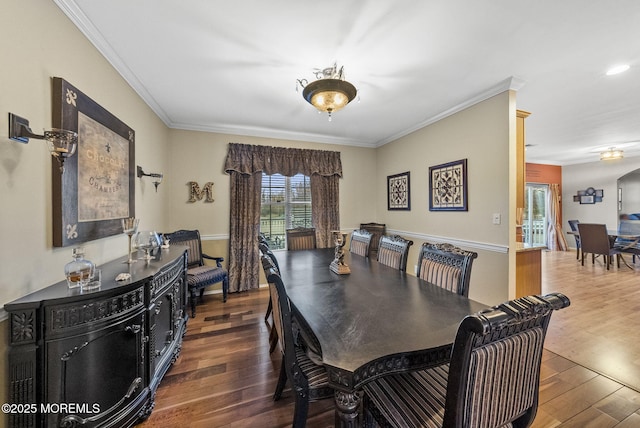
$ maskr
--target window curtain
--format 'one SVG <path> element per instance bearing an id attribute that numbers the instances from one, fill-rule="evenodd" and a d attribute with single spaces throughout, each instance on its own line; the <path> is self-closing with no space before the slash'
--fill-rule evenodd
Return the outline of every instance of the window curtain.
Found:
<path id="1" fill-rule="evenodd" d="M 259 286 L 259 263 L 258 240 L 260 209 L 261 177 L 263 172 L 269 175 L 278 174 L 290 176 L 300 173 L 311 177 L 312 207 L 312 221 L 316 230 L 318 246 L 322 248 L 332 246 L 331 231 L 339 229 L 339 180 L 342 176 L 340 152 L 250 145 L 230 143 L 224 169 L 230 176 L 230 226 L 229 249 L 229 292 L 245 291 Z"/>
<path id="2" fill-rule="evenodd" d="M 547 245 L 550 250 L 557 251 L 566 251 L 568 247 L 566 240 L 562 232 L 561 221 L 559 217 L 560 207 L 560 203 L 559 184 L 555 183 L 549 185 L 549 189 L 547 201 Z"/>

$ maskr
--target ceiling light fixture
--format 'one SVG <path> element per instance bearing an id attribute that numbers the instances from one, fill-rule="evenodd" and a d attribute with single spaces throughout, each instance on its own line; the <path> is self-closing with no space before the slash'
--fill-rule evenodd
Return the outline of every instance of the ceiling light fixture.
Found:
<path id="1" fill-rule="evenodd" d="M 76 132 L 67 130 L 54 128 L 44 131 L 43 135 L 34 134 L 29 126 L 28 120 L 9 112 L 9 126 L 8 135 L 10 139 L 22 143 L 27 144 L 30 138 L 46 140 L 48 144 L 50 153 L 58 161 L 61 173 L 64 173 L 64 162 L 66 158 L 73 156 L 76 150 L 78 141 L 78 136 Z"/>
<path id="2" fill-rule="evenodd" d="M 622 73 L 628 70 L 629 70 L 630 66 L 627 64 L 623 64 L 612 67 L 606 73 L 607 76 L 610 76 Z"/>
<path id="3" fill-rule="evenodd" d="M 341 109 L 354 99 L 357 94 L 357 90 L 351 82 L 345 81 L 343 67 L 338 68 L 336 63 L 331 67 L 315 71 L 317 80 L 310 83 L 305 79 L 297 79 L 296 91 L 298 89 L 298 85 L 303 88 L 303 98 L 321 112 L 328 112 L 329 122 L 332 118 L 332 113 Z"/>
<path id="4" fill-rule="evenodd" d="M 622 159 L 623 157 L 623 151 L 619 149 L 616 149 L 612 147 L 607 150 L 600 153 L 600 160 L 609 160 Z"/>

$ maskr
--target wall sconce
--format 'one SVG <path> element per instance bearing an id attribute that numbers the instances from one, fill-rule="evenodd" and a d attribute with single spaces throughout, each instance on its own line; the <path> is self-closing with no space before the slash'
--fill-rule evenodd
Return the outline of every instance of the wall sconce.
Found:
<path id="1" fill-rule="evenodd" d="M 44 136 L 33 133 L 29 126 L 29 121 L 26 119 L 13 114 L 9 112 L 9 129 L 8 136 L 12 140 L 26 144 L 29 142 L 29 138 L 42 139 L 47 141 L 51 155 L 58 160 L 60 167 L 60 172 L 64 173 L 64 162 L 66 158 L 73 156 L 77 148 L 78 136 L 76 132 L 54 128 L 44 132 Z"/>
<path id="2" fill-rule="evenodd" d="M 156 192 L 158 187 L 161 183 L 163 179 L 163 174 L 161 173 L 144 173 L 141 167 L 138 164 L 137 169 L 137 176 L 138 178 L 142 178 L 143 176 L 147 176 L 151 177 L 155 179 L 153 182 L 154 186 L 155 186 Z"/>

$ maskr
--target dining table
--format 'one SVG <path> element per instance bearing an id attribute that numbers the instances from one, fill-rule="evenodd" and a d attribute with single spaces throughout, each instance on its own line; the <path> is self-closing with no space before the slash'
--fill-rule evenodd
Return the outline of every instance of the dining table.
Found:
<path id="1" fill-rule="evenodd" d="M 486 305 L 451 292 L 407 273 L 387 266 L 372 259 L 347 252 L 343 260 L 350 270 L 350 274 L 336 274 L 329 267 L 335 255 L 334 248 L 277 252 L 276 256 L 294 316 L 304 335 L 311 336 L 320 348 L 322 363 L 326 368 L 330 386 L 334 388 L 336 427 L 355 427 L 360 425 L 360 392 L 364 384 L 386 374 L 421 369 L 448 362 L 458 327 L 464 317 L 485 309 Z"/>

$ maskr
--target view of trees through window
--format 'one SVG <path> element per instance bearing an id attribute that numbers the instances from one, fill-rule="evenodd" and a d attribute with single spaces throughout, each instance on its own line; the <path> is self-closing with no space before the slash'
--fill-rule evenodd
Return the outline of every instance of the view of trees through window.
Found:
<path id="1" fill-rule="evenodd" d="M 269 175 L 263 174 L 262 179 L 261 202 L 260 232 L 264 234 L 270 244 L 271 249 L 286 249 L 285 229 L 299 227 L 312 227 L 311 208 L 311 197 L 310 178 L 302 174 L 298 174 L 292 177 L 286 177 L 279 174 Z"/>

